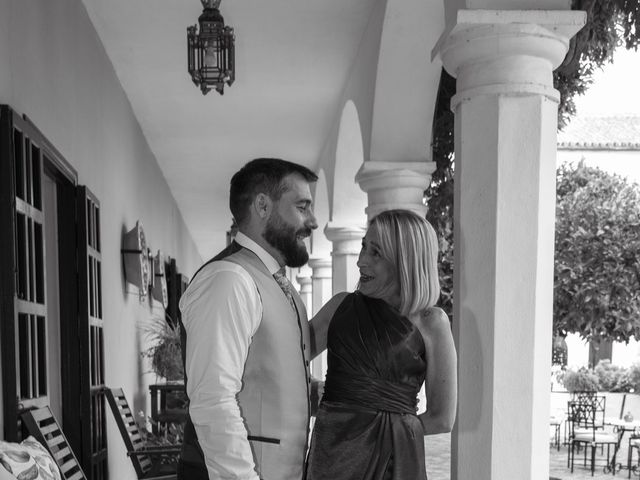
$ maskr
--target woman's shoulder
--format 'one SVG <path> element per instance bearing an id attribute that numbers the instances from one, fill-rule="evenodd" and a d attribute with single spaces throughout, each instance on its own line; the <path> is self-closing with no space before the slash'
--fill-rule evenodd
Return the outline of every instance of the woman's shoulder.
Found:
<path id="1" fill-rule="evenodd" d="M 338 305 L 342 303 L 346 298 L 354 294 L 352 293 L 354 292 L 349 292 L 343 291 L 345 292 L 340 292 L 334 295 L 329 301 Z"/>
<path id="2" fill-rule="evenodd" d="M 429 307 L 420 312 L 418 323 L 423 332 L 430 333 L 438 332 L 445 328 L 450 330 L 450 323 L 449 318 L 445 312 L 440 307 Z"/>
<path id="3" fill-rule="evenodd" d="M 346 298 L 353 294 L 347 292 L 342 292 L 335 294 L 332 298 L 328 300 L 322 308 L 329 316 L 332 316 L 335 312 L 344 302 Z"/>

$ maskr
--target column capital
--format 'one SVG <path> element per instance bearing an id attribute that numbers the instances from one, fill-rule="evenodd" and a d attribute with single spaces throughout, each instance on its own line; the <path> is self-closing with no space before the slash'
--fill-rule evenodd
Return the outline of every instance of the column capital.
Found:
<path id="1" fill-rule="evenodd" d="M 308 262 L 308 266 L 312 269 L 312 278 L 332 278 L 332 262 L 331 258 L 310 258 Z"/>
<path id="2" fill-rule="evenodd" d="M 338 255 L 359 254 L 361 241 L 364 236 L 366 230 L 365 227 L 357 226 L 343 226 L 334 224 L 329 221 L 324 230 L 325 235 L 333 244 L 332 256 Z"/>
<path id="3" fill-rule="evenodd" d="M 383 211 L 394 209 L 405 209 L 414 211 L 421 215 L 426 214 L 427 207 L 423 203 L 424 190 L 428 187 L 431 177 L 436 167 L 435 162 L 427 161 L 399 162 L 365 161 L 357 173 L 355 178 L 361 189 L 368 194 L 368 205 L 365 211 L 369 219 Z"/>
<path id="4" fill-rule="evenodd" d="M 301 275 L 297 275 L 296 280 L 300 286 L 300 292 L 310 292 L 311 290 L 312 280 L 311 276 Z"/>
<path id="5" fill-rule="evenodd" d="M 479 95 L 511 95 L 534 94 L 543 95 L 557 102 L 560 94 L 553 88 L 552 71 L 563 61 L 569 46 L 570 38 L 582 28 L 586 20 L 586 12 L 567 10 L 458 10 L 456 23 L 443 34 L 432 52 L 432 57 L 439 54 L 447 71 L 457 78 L 457 94 L 451 99 L 452 109 L 459 103 Z"/>

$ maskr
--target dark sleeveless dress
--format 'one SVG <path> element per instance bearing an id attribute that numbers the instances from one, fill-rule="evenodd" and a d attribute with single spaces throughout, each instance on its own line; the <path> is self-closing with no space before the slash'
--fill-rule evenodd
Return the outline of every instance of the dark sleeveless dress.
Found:
<path id="1" fill-rule="evenodd" d="M 328 332 L 328 368 L 323 398 L 317 414 L 305 474 L 305 480 L 426 480 L 423 427 L 416 414 L 418 392 L 425 379 L 426 367 L 424 342 L 420 331 L 406 318 L 401 316 L 384 301 L 368 297 L 358 292 L 347 296 L 338 308 L 330 324 Z"/>

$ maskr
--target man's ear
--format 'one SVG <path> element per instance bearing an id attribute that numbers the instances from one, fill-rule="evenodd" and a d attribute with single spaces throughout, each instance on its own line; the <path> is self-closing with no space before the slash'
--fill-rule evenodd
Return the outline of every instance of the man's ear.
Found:
<path id="1" fill-rule="evenodd" d="M 264 193 L 259 193 L 255 198 L 253 202 L 253 207 L 257 214 L 260 219 L 264 219 L 268 218 L 271 212 L 273 203 L 269 196 Z"/>

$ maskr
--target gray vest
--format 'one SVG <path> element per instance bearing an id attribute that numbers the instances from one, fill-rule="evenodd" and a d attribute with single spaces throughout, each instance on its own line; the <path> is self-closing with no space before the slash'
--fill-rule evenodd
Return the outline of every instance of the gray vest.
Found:
<path id="1" fill-rule="evenodd" d="M 302 478 L 309 433 L 309 388 L 310 384 L 309 365 L 310 346 L 308 321 L 304 305 L 298 295 L 294 294 L 298 316 L 291 306 L 286 296 L 259 258 L 252 252 L 244 248 L 224 258 L 245 268 L 255 282 L 262 301 L 263 315 L 261 322 L 251 342 L 242 379 L 242 388 L 238 395 L 239 407 L 246 426 L 258 473 L 262 480 L 298 480 Z M 195 435 L 191 438 L 192 426 L 188 425 L 185 431 L 185 443 L 194 443 L 203 464 L 204 460 Z"/>

